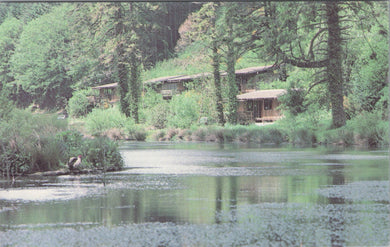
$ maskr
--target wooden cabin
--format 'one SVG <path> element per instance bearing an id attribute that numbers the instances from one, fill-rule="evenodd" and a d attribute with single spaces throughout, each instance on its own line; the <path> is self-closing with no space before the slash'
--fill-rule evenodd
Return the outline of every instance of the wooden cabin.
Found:
<path id="1" fill-rule="evenodd" d="M 92 87 L 93 90 L 97 90 L 99 91 L 98 96 L 95 96 L 94 100 L 95 104 L 107 107 L 114 105 L 120 99 L 117 87 L 118 87 L 118 83 L 109 83 L 111 84 L 99 85 L 101 86 Z"/>
<path id="2" fill-rule="evenodd" d="M 259 90 L 239 95 L 237 97 L 239 104 L 237 111 L 239 116 L 239 122 L 247 124 L 248 123 L 258 122 L 259 123 L 269 122 L 273 122 L 281 118 L 282 116 L 280 112 L 277 108 L 280 104 L 278 97 L 288 92 L 283 89 L 274 89 L 272 90 Z"/>
<path id="3" fill-rule="evenodd" d="M 150 85 L 154 87 L 154 88 L 157 92 L 161 93 L 164 99 L 171 99 L 173 95 L 179 94 L 186 90 L 187 90 L 186 83 L 198 80 L 201 80 L 210 76 L 212 74 L 208 73 L 198 73 L 200 74 L 189 75 L 173 76 L 156 78 L 145 82 L 146 85 Z"/>
<path id="4" fill-rule="evenodd" d="M 213 76 L 212 73 L 198 73 L 200 74 L 186 75 L 178 75 L 155 78 L 144 82 L 143 84 L 151 87 L 163 96 L 163 98 L 168 100 L 172 98 L 174 95 L 179 94 L 187 90 L 186 84 L 189 82 L 200 82 L 206 80 L 211 80 Z M 237 84 L 239 87 L 239 92 L 246 93 L 257 90 L 259 81 L 264 82 L 275 80 L 278 75 L 277 71 L 278 67 L 273 65 L 267 65 L 265 66 L 252 67 L 238 70 L 236 70 L 236 76 Z M 98 96 L 95 97 L 95 104 L 107 106 L 112 105 L 118 101 L 119 101 L 119 96 L 117 88 L 118 83 L 112 83 L 93 87 L 92 89 L 99 91 Z M 221 72 L 220 75 L 222 79 L 227 76 L 227 72 Z"/>
<path id="5" fill-rule="evenodd" d="M 278 79 L 279 75 L 277 72 L 277 66 L 271 65 L 267 65 L 265 66 L 261 66 L 245 68 L 244 69 L 236 70 L 235 75 L 236 73 L 236 78 L 240 93 L 245 93 L 258 89 L 258 85 L 257 85 L 259 81 L 263 82 L 271 82 Z"/>

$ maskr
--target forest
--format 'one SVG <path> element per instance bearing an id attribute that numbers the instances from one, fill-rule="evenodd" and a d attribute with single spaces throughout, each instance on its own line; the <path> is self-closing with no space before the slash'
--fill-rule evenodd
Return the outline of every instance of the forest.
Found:
<path id="1" fill-rule="evenodd" d="M 120 166 L 121 161 L 117 154 L 117 145 L 110 139 L 224 141 L 257 142 L 262 143 L 329 144 L 381 146 L 388 145 L 388 108 L 389 88 L 388 84 L 389 14 L 387 2 L 334 2 L 284 2 L 256 1 L 243 3 L 233 2 L 164 2 L 0 3 L 0 166 L 2 175 L 52 169 L 63 165 L 68 157 L 80 150 L 87 156 L 86 162 L 93 166 L 102 166 L 91 153 L 111 154 L 106 163 Z M 279 67 L 279 79 L 258 83 L 257 87 L 263 89 L 282 88 L 289 92 L 280 100 L 284 118 L 269 126 L 239 125 L 237 119 L 237 102 L 238 88 L 235 76 L 235 69 L 270 64 Z M 214 76 L 209 80 L 188 85 L 189 90 L 166 101 L 152 89 L 145 86 L 144 81 L 163 76 L 192 74 L 209 71 Z M 109 83 L 118 83 L 120 101 L 118 105 L 108 109 L 91 106 L 89 98 L 95 94 L 90 88 Z M 57 112 L 67 112 L 69 118 L 62 120 L 56 117 Z M 205 117 L 209 120 L 207 126 L 198 122 Z M 226 71 L 227 76 L 221 79 L 221 71 Z M 100 138 L 85 139 L 88 135 Z M 104 146 L 103 150 L 98 150 L 97 146 Z"/>

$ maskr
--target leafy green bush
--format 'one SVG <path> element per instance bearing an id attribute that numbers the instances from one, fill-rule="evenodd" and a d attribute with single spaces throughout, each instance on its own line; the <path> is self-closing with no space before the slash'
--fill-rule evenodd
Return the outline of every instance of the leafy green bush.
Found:
<path id="1" fill-rule="evenodd" d="M 141 101 L 143 106 L 140 111 L 140 117 L 141 121 L 147 125 L 160 129 L 166 128 L 168 115 L 169 111 L 169 106 L 167 102 L 163 99 L 161 94 L 157 93 L 154 89 L 147 89 L 145 94 Z"/>
<path id="2" fill-rule="evenodd" d="M 64 157 L 64 149 L 60 142 L 51 136 L 58 132 L 62 131 L 66 128 L 67 122 L 63 120 L 58 120 L 56 114 L 33 114 L 25 110 L 14 109 L 7 117 L 0 120 L 0 171 L 3 176 L 12 176 L 34 171 L 52 169 L 59 166 Z"/>
<path id="3" fill-rule="evenodd" d="M 381 120 L 381 113 L 375 112 L 363 112 L 357 116 L 349 121 L 347 123 L 346 127 L 353 129 L 357 138 L 362 139 L 370 146 L 379 146 L 384 145 L 389 142 L 388 138 L 389 128 L 388 121 Z"/>
<path id="4" fill-rule="evenodd" d="M 147 133 L 144 126 L 140 125 L 139 125 L 133 124 L 135 125 L 128 125 L 125 127 L 125 131 L 127 134 L 129 139 L 131 139 L 139 141 L 145 141 L 147 137 Z"/>
<path id="5" fill-rule="evenodd" d="M 120 112 L 118 107 L 114 107 L 106 109 L 93 109 L 93 111 L 85 117 L 85 127 L 89 133 L 95 136 L 99 136 L 103 134 L 103 132 L 111 129 L 116 128 L 122 130 L 129 128 L 135 124 L 133 119 L 127 118 L 124 114 Z"/>
<path id="6" fill-rule="evenodd" d="M 147 124 L 156 128 L 161 129 L 166 128 L 168 120 L 167 120 L 169 112 L 169 106 L 166 102 L 162 102 L 150 108 L 146 111 L 145 110 L 146 117 L 145 115 L 146 124 Z"/>
<path id="7" fill-rule="evenodd" d="M 175 95 L 172 99 L 170 103 L 170 114 L 168 118 L 168 126 L 178 128 L 188 128 L 197 122 L 199 118 L 199 113 L 198 96 L 194 91 L 189 91 L 179 95 Z"/>
<path id="8" fill-rule="evenodd" d="M 82 117 L 87 115 L 92 110 L 93 106 L 89 101 L 87 96 L 91 94 L 90 90 L 81 90 L 75 92 L 68 102 L 67 110 L 72 117 Z"/>
<path id="9" fill-rule="evenodd" d="M 83 147 L 82 146 L 83 157 L 85 157 L 83 161 L 84 165 L 103 170 L 104 171 L 111 171 L 120 170 L 123 166 L 123 160 L 120 154 L 118 147 L 118 143 L 106 137 L 99 137 L 92 139 L 85 139 Z"/>
<path id="10" fill-rule="evenodd" d="M 10 178 L 14 176 L 37 171 L 53 170 L 66 165 L 69 158 L 81 154 L 86 157 L 85 164 L 95 167 L 108 170 L 115 170 L 120 169 L 123 165 L 118 148 L 118 144 L 106 138 L 86 139 L 78 132 L 67 130 L 67 121 L 62 120 L 58 120 L 56 114 L 36 114 L 23 110 L 15 109 L 8 117 L 0 119 L 0 176 Z"/>

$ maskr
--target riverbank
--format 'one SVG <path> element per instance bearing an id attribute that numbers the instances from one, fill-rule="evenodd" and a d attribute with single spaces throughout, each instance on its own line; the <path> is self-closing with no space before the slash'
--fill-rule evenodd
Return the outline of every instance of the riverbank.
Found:
<path id="1" fill-rule="evenodd" d="M 285 123 L 276 123 L 265 125 L 227 125 L 223 126 L 211 125 L 197 125 L 187 129 L 175 128 L 158 129 L 140 125 L 138 125 L 130 131 L 118 128 L 107 129 L 99 133 L 99 135 L 107 137 L 112 140 L 152 141 L 167 142 L 176 141 L 192 142 L 190 141 L 203 142 L 234 143 L 248 143 L 271 144 L 278 145 L 284 143 L 306 146 L 315 145 L 335 145 L 350 146 L 373 147 L 383 147 L 388 146 L 389 142 L 388 129 L 388 123 L 383 122 L 363 129 L 349 125 L 336 129 L 327 128 L 325 124 L 316 128 L 306 126 L 288 125 Z M 84 133 L 88 136 L 90 134 Z"/>
<path id="2" fill-rule="evenodd" d="M 41 172 L 54 171 L 67 168 L 67 163 L 70 157 L 82 156 L 82 166 L 84 169 L 117 170 L 121 169 L 123 165 L 123 161 L 118 149 L 119 143 L 104 137 L 100 137 L 88 138 L 78 131 L 71 128 L 68 124 L 67 120 L 59 119 L 56 114 L 31 113 L 27 110 L 15 109 L 4 117 L 4 121 L 0 121 L 0 176 L 10 180 L 18 176 Z"/>
<path id="3" fill-rule="evenodd" d="M 37 172 L 52 171 L 67 167 L 67 162 L 70 157 L 81 155 L 86 169 L 119 170 L 123 165 L 121 156 L 118 150 L 119 141 L 124 140 L 149 141 L 161 141 L 237 143 L 279 144 L 286 143 L 301 146 L 324 145 L 334 145 L 372 147 L 384 147 L 389 145 L 389 122 L 380 119 L 374 114 L 366 114 L 347 121 L 346 125 L 340 128 L 332 128 L 330 119 L 315 120 L 311 119 L 287 117 L 272 124 L 260 126 L 254 124 L 245 126 L 241 125 L 228 125 L 223 126 L 194 124 L 185 129 L 181 128 L 169 127 L 162 129 L 135 123 L 128 118 L 111 116 L 107 118 L 100 117 L 83 119 L 58 119 L 55 114 L 34 114 L 30 112 L 21 110 L 14 110 L 1 125 L 0 142 L 1 146 L 0 155 L 0 175 L 9 179 L 13 177 Z M 101 111 L 107 115 L 109 112 Z M 115 108 L 110 110 L 115 113 Z"/>
<path id="4" fill-rule="evenodd" d="M 159 141 L 200 141 L 226 143 L 234 142 L 247 143 L 270 143 L 274 144 L 289 143 L 295 145 L 324 145 L 332 144 L 350 146 L 356 145 L 370 147 L 381 147 L 389 145 L 389 122 L 377 113 L 365 112 L 347 121 L 345 126 L 338 128 L 332 127 L 331 115 L 327 112 L 309 113 L 296 116 L 288 115 L 283 118 L 271 124 L 259 125 L 254 124 L 246 125 L 237 125 L 227 124 L 224 126 L 220 126 L 210 121 L 208 125 L 196 122 L 186 127 L 178 127 L 174 125 L 169 125 L 162 128 L 145 124 L 135 124 L 133 120 L 125 117 L 116 107 L 105 110 L 95 110 L 93 114 L 89 114 L 86 118 L 76 119 L 71 118 L 69 121 L 71 127 L 78 130 L 86 136 L 104 136 L 114 140 Z"/>

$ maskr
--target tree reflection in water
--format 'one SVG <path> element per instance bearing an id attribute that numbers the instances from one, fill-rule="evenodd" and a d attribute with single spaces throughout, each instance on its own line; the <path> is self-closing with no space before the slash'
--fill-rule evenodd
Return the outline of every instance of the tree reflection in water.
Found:
<path id="1" fill-rule="evenodd" d="M 344 204 L 345 206 L 345 201 L 344 197 L 331 196 L 328 198 L 329 202 L 329 209 L 328 213 L 329 217 L 329 227 L 331 232 L 330 234 L 331 242 L 331 246 L 334 247 L 345 246 L 345 239 L 344 232 L 345 224 L 344 226 L 345 220 L 345 211 Z M 330 180 L 330 184 L 334 186 L 345 185 L 344 165 L 340 165 L 328 166 L 328 172 Z M 330 163 L 337 163 L 337 160 L 331 160 Z"/>

